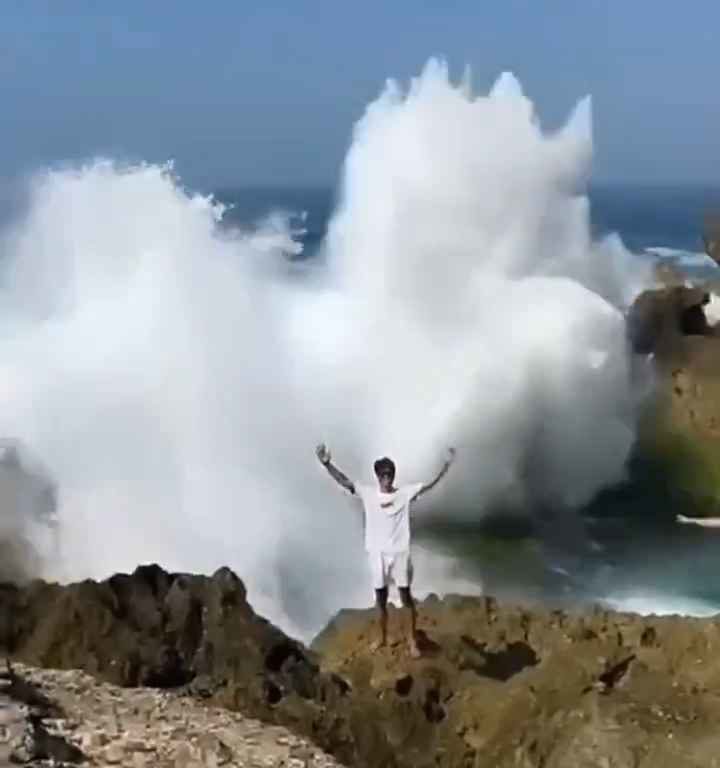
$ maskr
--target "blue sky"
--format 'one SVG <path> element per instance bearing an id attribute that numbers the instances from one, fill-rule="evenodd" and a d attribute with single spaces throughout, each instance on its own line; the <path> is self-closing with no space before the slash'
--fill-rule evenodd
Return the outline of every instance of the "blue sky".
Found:
<path id="1" fill-rule="evenodd" d="M 0 178 L 40 165 L 102 153 L 128 158 L 161 161 L 174 158 L 182 175 L 192 183 L 209 186 L 255 184 L 324 184 L 334 182 L 355 121 L 389 75 L 404 79 L 418 72 L 430 55 L 443 55 L 458 74 L 470 63 L 477 86 L 487 88 L 503 69 L 515 72 L 546 124 L 556 125 L 584 93 L 593 95 L 596 150 L 595 177 L 599 180 L 643 182 L 720 182 L 720 98 L 717 32 L 720 27 L 720 4 L 715 0 L 694 0 L 686 3 L 639 0 L 393 0 L 356 2 L 249 0 L 121 0 L 2 0 L 0 19 Z"/>

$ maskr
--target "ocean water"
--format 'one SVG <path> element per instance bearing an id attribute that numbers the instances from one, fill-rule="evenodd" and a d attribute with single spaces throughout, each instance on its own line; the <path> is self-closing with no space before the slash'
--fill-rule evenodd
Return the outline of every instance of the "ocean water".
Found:
<path id="1" fill-rule="evenodd" d="M 706 213 L 720 210 L 720 186 L 694 185 L 649 185 L 605 184 L 590 186 L 592 232 L 597 237 L 610 233 L 618 233 L 627 247 L 637 253 L 658 249 L 654 256 L 690 268 L 707 266 L 701 236 Z M 320 245 L 336 202 L 336 192 L 330 187 L 306 187 L 220 188 L 213 193 L 230 207 L 225 219 L 232 224 L 251 225 L 274 210 L 293 214 L 293 223 L 306 232 L 300 237 L 307 256 L 312 256 Z"/>

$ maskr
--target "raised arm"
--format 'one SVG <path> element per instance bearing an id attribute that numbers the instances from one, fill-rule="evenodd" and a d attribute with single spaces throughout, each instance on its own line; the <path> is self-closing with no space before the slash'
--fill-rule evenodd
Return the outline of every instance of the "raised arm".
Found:
<path id="1" fill-rule="evenodd" d="M 356 492 L 354 483 L 340 470 L 332 463 L 330 452 L 324 444 L 320 444 L 316 449 L 316 454 L 320 462 L 327 470 L 330 475 L 339 485 L 347 490 L 352 494 Z"/>
<path id="2" fill-rule="evenodd" d="M 454 448 L 448 448 L 447 457 L 442 467 L 436 477 L 430 482 L 422 486 L 414 498 L 417 498 L 435 487 L 446 474 L 454 460 L 456 455 L 456 452 Z"/>
<path id="3" fill-rule="evenodd" d="M 701 527 L 710 528 L 720 528 L 720 518 L 692 518 L 677 514 L 676 519 L 678 523 L 689 524 L 693 524 Z"/>

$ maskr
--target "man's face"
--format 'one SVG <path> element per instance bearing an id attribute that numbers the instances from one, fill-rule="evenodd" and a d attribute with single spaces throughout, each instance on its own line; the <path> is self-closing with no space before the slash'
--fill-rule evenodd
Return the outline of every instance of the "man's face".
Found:
<path id="1" fill-rule="evenodd" d="M 381 491 L 388 492 L 392 490 L 394 477 L 392 472 L 388 470 L 382 470 L 377 476 L 378 481 Z"/>

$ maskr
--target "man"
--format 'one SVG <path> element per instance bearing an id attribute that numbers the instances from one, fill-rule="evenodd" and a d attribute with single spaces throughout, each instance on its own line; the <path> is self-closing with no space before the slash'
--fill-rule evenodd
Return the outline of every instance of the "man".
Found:
<path id="1" fill-rule="evenodd" d="M 368 556 L 379 616 L 381 635 L 379 643 L 373 643 L 373 650 L 387 645 L 387 611 L 388 589 L 391 579 L 397 585 L 403 606 L 410 614 L 410 631 L 408 637 L 409 652 L 414 659 L 420 656 L 416 634 L 417 615 L 411 588 L 413 571 L 410 555 L 410 536 L 409 509 L 412 502 L 435 486 L 446 474 L 455 456 L 454 448 L 449 449 L 447 459 L 437 476 L 428 484 L 417 483 L 395 488 L 395 466 L 391 459 L 384 457 L 373 463 L 377 484 L 370 486 L 357 485 L 333 464 L 330 453 L 325 445 L 321 443 L 316 450 L 317 457 L 335 481 L 350 493 L 359 497 L 363 504 L 365 516 L 365 546 Z"/>

